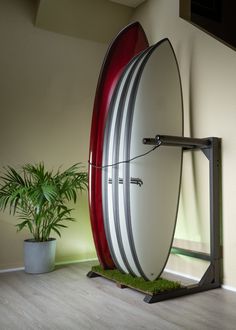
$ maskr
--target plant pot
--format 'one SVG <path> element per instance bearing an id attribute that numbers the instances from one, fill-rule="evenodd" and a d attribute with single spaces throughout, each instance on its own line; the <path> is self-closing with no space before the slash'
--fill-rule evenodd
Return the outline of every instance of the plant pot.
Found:
<path id="1" fill-rule="evenodd" d="M 25 272 L 34 274 L 43 273 L 49 272 L 53 270 L 55 265 L 56 240 L 55 238 L 51 238 L 47 241 L 43 242 L 38 242 L 33 239 L 26 239 L 24 242 L 24 256 Z"/>

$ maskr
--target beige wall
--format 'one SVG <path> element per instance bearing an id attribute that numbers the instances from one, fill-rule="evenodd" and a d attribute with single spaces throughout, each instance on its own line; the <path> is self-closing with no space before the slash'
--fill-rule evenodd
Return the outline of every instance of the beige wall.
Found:
<path id="1" fill-rule="evenodd" d="M 179 0 L 150 0 L 138 9 L 134 17 L 140 21 L 148 35 L 150 42 L 154 43 L 164 37 L 168 37 L 172 43 L 176 52 L 182 78 L 184 100 L 185 136 L 201 137 L 214 136 L 222 138 L 222 188 L 223 210 L 223 236 L 224 258 L 224 284 L 236 287 L 236 220 L 236 174 L 235 170 L 236 164 L 236 138 L 235 134 L 236 116 L 236 52 L 221 43 L 179 17 Z M 184 162 L 183 183 L 179 216 L 176 234 L 177 238 L 187 240 L 207 246 L 209 242 L 208 235 L 209 231 L 208 220 L 208 189 L 207 162 L 201 154 L 197 154 L 192 158 L 189 153 L 185 158 Z M 183 262 L 184 257 L 178 257 L 179 264 L 174 258 L 168 263 L 168 267 L 182 272 L 187 272 L 198 275 L 200 267 L 192 267 L 189 261 Z"/>
<path id="2" fill-rule="evenodd" d="M 90 126 L 95 89 L 100 68 L 106 49 L 106 45 L 82 40 L 45 31 L 34 27 L 32 22 L 34 13 L 31 0 L 0 0 L 0 38 L 1 42 L 0 61 L 0 112 L 1 116 L 0 129 L 0 167 L 10 164 L 14 166 L 30 162 L 45 161 L 46 166 L 56 168 L 61 164 L 65 167 L 80 161 L 87 165 Z M 57 261 L 63 261 L 92 258 L 96 257 L 90 229 L 88 210 L 87 195 L 84 194 L 78 204 L 75 216 L 79 221 L 70 224 L 70 228 L 62 231 L 62 239 L 58 239 L 57 256 Z M 4 213 L 0 213 L 0 269 L 4 268 L 22 266 L 22 240 L 29 235 L 26 232 L 16 234 L 15 224 L 17 220 Z"/>
<path id="3" fill-rule="evenodd" d="M 134 8 L 111 2 L 107 0 L 40 0 L 36 20 L 36 26 L 49 30 L 76 37 L 105 43 L 109 43 L 118 32 L 128 23 Z"/>

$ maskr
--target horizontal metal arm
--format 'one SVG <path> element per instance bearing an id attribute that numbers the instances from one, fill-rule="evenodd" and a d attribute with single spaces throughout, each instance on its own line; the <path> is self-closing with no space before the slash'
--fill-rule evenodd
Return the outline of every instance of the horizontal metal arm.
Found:
<path id="1" fill-rule="evenodd" d="M 200 139 L 200 138 L 181 137 L 177 136 L 161 135 L 156 135 L 156 137 L 154 138 L 143 138 L 143 144 L 151 145 L 168 146 L 177 146 L 189 149 L 194 149 L 201 148 L 199 149 L 208 148 L 211 146 L 211 140 L 207 138 Z"/>
<path id="2" fill-rule="evenodd" d="M 208 261 L 211 261 L 211 257 L 210 254 L 202 252 L 195 251 L 187 249 L 177 247 L 173 246 L 171 249 L 171 253 L 174 254 L 178 254 L 195 258 Z"/>

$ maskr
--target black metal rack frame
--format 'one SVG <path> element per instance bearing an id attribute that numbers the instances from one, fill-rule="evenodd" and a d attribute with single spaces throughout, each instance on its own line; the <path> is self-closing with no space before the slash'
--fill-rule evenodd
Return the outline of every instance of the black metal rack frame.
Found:
<path id="1" fill-rule="evenodd" d="M 144 301 L 148 303 L 152 303 L 186 295 L 221 287 L 221 264 L 222 260 L 221 237 L 221 222 L 221 202 L 220 191 L 221 185 L 220 181 L 221 173 L 221 139 L 214 137 L 199 139 L 195 138 L 181 137 L 162 135 L 158 135 L 154 138 L 143 138 L 143 144 L 164 146 L 181 147 L 185 151 L 201 150 L 207 158 L 209 162 L 210 210 L 210 254 L 174 247 L 172 248 L 172 252 L 204 260 L 208 260 L 210 262 L 209 266 L 201 279 L 198 283 L 184 287 L 184 288 L 155 295 L 146 295 Z"/>
<path id="2" fill-rule="evenodd" d="M 209 254 L 176 247 L 172 247 L 172 253 L 179 254 L 208 261 L 210 262 L 209 266 L 201 279 L 198 283 L 186 286 L 182 288 L 153 295 L 148 294 L 144 297 L 144 301 L 148 303 L 152 303 L 204 291 L 217 288 L 221 286 L 221 264 L 222 260 L 221 237 L 221 222 L 221 204 L 220 191 L 221 185 L 220 181 L 221 167 L 221 139 L 214 137 L 200 139 L 196 138 L 183 137 L 163 135 L 158 135 L 154 138 L 144 138 L 142 143 L 155 146 L 181 147 L 183 151 L 187 151 L 201 150 L 207 158 L 209 162 L 210 210 L 210 252 Z M 91 278 L 102 275 L 100 275 L 91 271 L 86 275 Z"/>

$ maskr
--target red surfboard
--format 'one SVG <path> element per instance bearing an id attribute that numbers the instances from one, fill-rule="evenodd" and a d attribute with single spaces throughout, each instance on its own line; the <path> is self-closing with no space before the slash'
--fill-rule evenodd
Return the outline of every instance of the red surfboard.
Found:
<path id="1" fill-rule="evenodd" d="M 103 146 L 104 131 L 110 102 L 115 86 L 125 67 L 133 57 L 145 49 L 149 46 L 145 33 L 139 23 L 136 22 L 129 25 L 120 32 L 111 44 L 107 52 L 101 69 L 96 91 L 94 104 L 90 138 L 89 163 L 89 205 L 91 224 L 94 241 L 97 254 L 101 266 L 105 269 L 110 269 L 115 267 L 110 253 L 106 237 L 103 218 L 102 195 L 102 170 L 98 167 L 102 166 Z"/>

